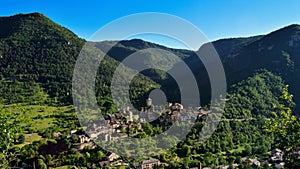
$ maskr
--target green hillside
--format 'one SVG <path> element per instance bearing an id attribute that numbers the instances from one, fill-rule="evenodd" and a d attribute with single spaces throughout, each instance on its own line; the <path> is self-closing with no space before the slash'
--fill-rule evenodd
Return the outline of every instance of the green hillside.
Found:
<path id="1" fill-rule="evenodd" d="M 73 72 L 77 57 L 85 42 L 85 40 L 79 38 L 73 33 L 67 29 L 53 22 L 42 14 L 36 13 L 30 14 L 22 14 L 9 17 L 0 17 L 0 56 L 0 77 L 5 80 L 12 80 L 17 83 L 29 82 L 34 83 L 38 83 L 41 88 L 52 100 L 51 102 L 64 105 L 72 104 L 72 82 Z M 104 86 L 109 86 L 109 82 L 112 77 L 112 74 L 119 63 L 112 58 L 106 57 L 99 69 L 97 79 L 96 91 L 98 96 L 102 98 L 102 101 L 109 96 L 109 89 Z M 134 90 L 147 92 L 148 91 L 139 87 L 139 81 L 145 81 L 145 88 L 149 84 L 148 90 L 152 89 L 152 87 L 157 87 L 154 82 L 142 76 L 138 76 L 137 79 L 141 78 L 142 80 L 136 80 L 137 84 L 133 83 L 132 88 Z M 142 97 L 145 93 L 140 93 L 132 99 L 137 99 L 137 97 Z M 110 64 L 104 64 L 108 62 Z M 9 101 L 13 102 L 17 101 Z"/>
<path id="2" fill-rule="evenodd" d="M 189 66 L 198 83 L 201 97 L 201 103 L 205 112 L 210 102 L 210 81 L 205 67 L 195 52 L 202 57 L 207 57 L 205 51 L 210 44 L 202 45 L 197 51 L 174 49 L 137 39 L 122 41 L 87 42 L 76 35 L 69 30 L 55 23 L 41 13 L 32 13 L 0 18 L 0 155 L 0 168 L 19 167 L 26 164 L 28 168 L 65 168 L 69 167 L 88 168 L 104 168 L 101 163 L 108 160 L 108 152 L 99 146 L 93 146 L 93 141 L 81 141 L 80 138 L 85 137 L 85 126 L 81 126 L 78 121 L 77 106 L 73 105 L 73 96 L 85 106 L 90 106 L 91 86 L 84 81 L 94 75 L 90 66 L 102 59 L 95 78 L 95 91 L 97 102 L 102 113 L 112 115 L 118 112 L 117 108 L 112 99 L 111 86 L 115 72 L 118 66 L 122 76 L 118 77 L 118 87 L 115 92 L 121 96 L 127 94 L 123 91 L 130 74 L 135 73 L 134 66 L 120 63 L 128 56 L 141 50 L 146 50 L 152 48 L 164 50 L 176 55 Z M 292 97 L 285 86 L 289 84 L 299 110 L 300 101 L 299 92 L 300 80 L 298 76 L 300 72 L 300 25 L 291 25 L 266 35 L 244 38 L 221 39 L 212 43 L 219 54 L 224 67 L 227 80 L 228 92 L 225 97 L 226 103 L 221 120 L 212 136 L 202 143 L 203 130 L 207 116 L 215 117 L 215 112 L 199 113 L 193 127 L 185 138 L 175 145 L 176 138 L 168 137 L 162 137 L 163 144 L 175 146 L 169 150 L 164 150 L 161 154 L 152 156 L 161 162 L 160 168 L 182 168 L 187 169 L 201 166 L 206 167 L 219 168 L 226 164 L 231 169 L 235 163 L 240 168 L 265 168 L 274 167 L 275 163 L 270 162 L 271 150 L 278 148 L 282 149 L 285 155 L 289 155 L 300 146 L 300 120 L 291 116 L 293 105 Z M 149 69 L 137 74 L 131 82 L 129 90 L 131 103 L 138 109 L 145 105 L 145 100 L 152 89 L 159 88 L 165 91 L 169 102 L 180 102 L 179 86 L 171 76 L 160 70 Z M 135 138 L 148 138 L 154 145 L 158 144 L 152 137 L 160 134 L 170 127 L 155 120 L 149 123 L 131 122 L 125 117 L 121 117 L 114 122 L 121 125 L 120 133 Z M 127 163 L 132 168 L 136 162 L 140 162 L 149 158 L 144 156 L 139 159 L 120 157 L 109 162 L 112 168 L 127 168 L 123 166 L 117 166 L 118 162 Z M 139 154 L 145 151 L 158 150 L 153 147 L 145 147 L 144 142 L 138 140 L 132 145 L 126 142 L 122 143 L 119 151 L 126 151 L 126 146 L 132 146 Z M 73 72 L 78 55 L 93 56 L 92 64 L 85 62 L 78 63 L 87 66 L 79 73 Z M 140 57 L 149 56 L 151 66 L 158 64 L 162 58 L 154 52 L 141 53 Z M 293 163 L 294 168 L 299 168 L 299 161 L 290 156 L 286 156 L 282 161 L 289 165 Z M 176 60 L 170 59 L 163 66 L 168 70 L 178 69 L 178 64 L 172 65 Z M 175 123 L 177 127 L 186 127 L 188 122 L 182 122 L 171 119 L 171 123 Z M 87 122 L 99 119 L 97 112 L 86 118 Z M 260 166 L 254 164 L 250 164 L 249 159 L 256 159 L 265 164 Z M 173 112 L 168 110 L 164 112 L 153 112 L 162 115 L 166 113 L 164 118 L 171 116 Z M 134 59 L 134 64 L 143 64 L 143 58 Z M 117 105 L 129 100 L 118 97 Z M 270 128 L 266 127 L 267 122 L 275 122 Z M 80 83 L 71 83 L 74 77 Z M 106 54 L 102 52 L 111 48 Z M 127 150 L 126 154 L 134 153 Z M 215 66 L 212 61 L 209 66 Z M 82 90 L 82 85 L 87 87 Z M 283 145 L 282 138 L 286 141 Z M 120 105 L 124 108 L 128 105 Z M 97 127 L 96 122 L 93 127 Z"/>

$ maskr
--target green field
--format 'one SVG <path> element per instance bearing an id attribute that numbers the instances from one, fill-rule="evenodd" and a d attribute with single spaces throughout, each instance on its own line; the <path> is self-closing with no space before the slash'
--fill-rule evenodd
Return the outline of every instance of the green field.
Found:
<path id="1" fill-rule="evenodd" d="M 61 117 L 75 117 L 74 109 L 73 106 L 66 106 L 60 107 L 41 105 L 30 105 L 18 104 L 15 104 L 11 105 L 6 105 L 2 107 L 9 113 L 13 113 L 17 115 L 16 119 L 20 121 L 20 125 L 22 129 L 22 133 L 19 134 L 24 134 L 25 138 L 25 142 L 23 144 L 19 144 L 18 147 L 22 147 L 25 145 L 33 143 L 35 141 L 39 141 L 43 139 L 44 139 L 39 133 L 46 129 L 53 128 L 57 131 L 62 131 L 63 127 L 60 126 L 62 119 L 58 118 Z"/>
<path id="2" fill-rule="evenodd" d="M 4 106 L 5 110 L 11 113 L 18 113 L 19 116 L 21 121 L 21 126 L 26 127 L 30 127 L 31 129 L 38 130 L 47 128 L 53 126 L 56 119 L 52 117 L 54 115 L 60 113 L 68 113 L 72 111 L 73 111 L 73 107 L 69 106 L 59 107 L 40 105 L 27 105 L 16 104 L 12 105 Z"/>

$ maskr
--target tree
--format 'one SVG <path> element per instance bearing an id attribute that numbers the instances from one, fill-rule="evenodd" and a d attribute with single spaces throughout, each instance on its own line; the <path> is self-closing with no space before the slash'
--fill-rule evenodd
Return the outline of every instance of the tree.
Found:
<path id="1" fill-rule="evenodd" d="M 19 118 L 16 118 L 17 113 L 9 113 L 0 108 L 0 151 L 0 168 L 7 168 L 11 167 L 12 163 L 17 161 L 17 157 L 20 153 L 14 149 L 14 141 L 17 140 L 17 135 L 20 131 L 19 122 L 20 124 Z"/>
<path id="2" fill-rule="evenodd" d="M 283 90 L 282 94 L 280 97 L 280 102 L 277 106 L 276 104 L 275 107 L 277 111 L 273 113 L 274 118 L 270 118 L 266 120 L 265 129 L 266 131 L 275 135 L 275 141 L 276 145 L 283 149 L 284 154 L 286 161 L 286 165 L 292 168 L 298 168 L 300 167 L 300 163 L 292 154 L 293 151 L 299 146 L 300 146 L 300 121 L 293 115 L 292 114 L 292 110 L 291 108 L 295 105 L 293 101 L 293 95 L 289 94 L 288 89 L 288 85 L 286 85 Z"/>
<path id="3" fill-rule="evenodd" d="M 236 157 L 234 156 L 230 156 L 228 159 L 228 163 L 231 165 L 233 165 L 236 159 Z"/>
<path id="4" fill-rule="evenodd" d="M 79 138 L 77 134 L 72 134 L 71 139 L 73 143 L 78 143 L 79 142 Z"/>
<path id="5" fill-rule="evenodd" d="M 47 169 L 47 166 L 42 159 L 38 159 L 37 164 L 37 168 L 40 169 Z"/>
<path id="6" fill-rule="evenodd" d="M 23 144 L 25 141 L 25 137 L 22 133 L 21 135 L 19 135 L 18 139 L 18 143 Z"/>

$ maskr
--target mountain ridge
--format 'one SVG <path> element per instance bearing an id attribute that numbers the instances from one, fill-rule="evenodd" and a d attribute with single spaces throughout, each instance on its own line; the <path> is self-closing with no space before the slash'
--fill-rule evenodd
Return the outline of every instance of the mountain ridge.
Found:
<path id="1" fill-rule="evenodd" d="M 244 40 L 254 39 L 270 35 L 271 34 L 276 33 L 276 32 L 288 29 L 294 29 L 296 28 L 300 30 L 300 24 L 296 23 L 291 23 L 293 24 L 290 24 L 274 31 L 271 31 L 271 33 L 260 35 L 248 36 L 234 37 L 230 37 L 222 38 L 212 41 L 208 42 L 211 43 L 216 43 L 222 41 L 235 40 L 239 41 L 240 40 Z M 0 16 L 1 19 L 0 20 L 5 19 L 11 19 L 31 17 L 39 17 L 56 24 L 57 25 L 63 28 L 68 30 L 74 34 L 75 35 L 74 33 L 67 28 L 56 23 L 45 15 L 39 12 L 33 12 L 31 13 L 21 13 L 8 16 Z M 120 42 L 124 43 L 134 41 L 139 41 L 144 43 L 145 42 L 149 43 L 163 47 L 171 49 L 180 50 L 188 50 L 186 49 L 177 49 L 170 47 L 164 46 L 154 42 L 147 41 L 140 39 L 132 39 L 130 40 L 124 40 L 118 41 L 114 40 L 110 40 L 98 41 L 101 42 Z M 0 33 L 0 35 L 2 31 L 3 32 L 2 30 Z"/>
<path id="2" fill-rule="evenodd" d="M 4 78 L 17 77 L 21 76 L 39 82 L 43 82 L 49 93 L 52 97 L 67 96 L 60 101 L 67 101 L 71 104 L 70 89 L 73 69 L 77 58 L 81 49 L 86 41 L 80 38 L 71 31 L 64 27 L 57 24 L 43 14 L 37 13 L 21 14 L 8 17 L 0 17 L 0 30 L 6 30 L 0 32 L 0 53 L 1 59 L 0 68 L 1 72 L 0 77 Z M 208 43 L 213 45 L 219 54 L 224 67 L 229 86 L 244 79 L 257 70 L 262 69 L 266 69 L 283 77 L 286 83 L 290 83 L 293 94 L 298 93 L 297 86 L 300 82 L 297 79 L 297 74 L 300 73 L 300 58 L 296 55 L 300 52 L 297 47 L 300 46 L 300 25 L 293 24 L 265 35 L 243 38 L 232 38 L 222 39 Z M 209 78 L 204 66 L 199 58 L 195 56 L 195 52 L 201 56 L 201 49 L 205 48 L 205 44 L 197 51 L 193 51 L 181 49 L 174 49 L 161 45 L 138 39 L 131 40 L 95 42 L 95 46 L 101 50 L 112 48 L 107 54 L 110 61 L 115 60 L 113 64 L 118 64 L 129 55 L 142 49 L 155 48 L 166 50 L 178 56 L 190 66 L 199 84 L 203 87 L 205 91 L 210 92 L 206 88 L 209 84 Z M 155 82 L 161 82 L 166 86 L 171 85 L 175 82 L 170 80 L 170 77 L 165 78 L 166 75 L 161 72 L 151 70 L 143 74 L 148 77 L 156 78 Z M 111 74 L 113 67 L 107 68 L 101 71 Z M 112 46 L 113 42 L 117 44 Z M 296 102 L 300 103 L 300 99 Z"/>

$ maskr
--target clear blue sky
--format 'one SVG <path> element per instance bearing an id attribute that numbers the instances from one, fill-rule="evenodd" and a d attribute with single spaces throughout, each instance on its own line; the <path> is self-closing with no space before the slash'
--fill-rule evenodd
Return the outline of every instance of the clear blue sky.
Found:
<path id="1" fill-rule="evenodd" d="M 58 0 L 0 0 L 0 16 L 7 16 L 20 13 L 38 12 L 43 13 L 51 19 L 75 32 L 79 36 L 88 39 L 93 33 L 106 24 L 118 18 L 131 14 L 143 12 L 159 12 L 166 13 L 178 16 L 187 20 L 195 25 L 207 36 L 209 40 L 214 40 L 222 38 L 248 36 L 269 33 L 269 32 L 293 23 L 300 23 L 300 0 L 207 0 L 109 0 L 105 1 L 101 0 L 72 0 L 74 1 Z"/>

